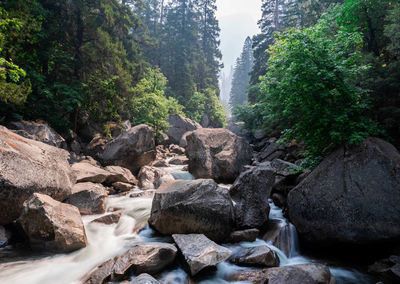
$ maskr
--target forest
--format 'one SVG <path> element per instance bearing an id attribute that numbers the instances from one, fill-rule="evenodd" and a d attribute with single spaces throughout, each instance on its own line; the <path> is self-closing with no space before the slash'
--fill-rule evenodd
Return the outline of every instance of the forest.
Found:
<path id="1" fill-rule="evenodd" d="M 183 114 L 199 122 L 206 117 L 211 127 L 221 127 L 225 125 L 226 119 L 218 99 L 219 90 L 218 77 L 222 56 L 219 50 L 219 28 L 215 16 L 215 1 L 150 1 L 46 1 L 18 1 L 2 1 L 1 9 L 0 36 L 1 72 L 0 106 L 1 120 L 6 121 L 18 119 L 33 120 L 42 119 L 58 130 L 66 132 L 68 128 L 78 132 L 82 117 L 88 117 L 99 130 L 106 131 L 103 126 L 110 121 L 118 123 L 129 119 L 134 125 L 146 123 L 154 127 L 157 132 L 165 131 L 169 114 Z"/>

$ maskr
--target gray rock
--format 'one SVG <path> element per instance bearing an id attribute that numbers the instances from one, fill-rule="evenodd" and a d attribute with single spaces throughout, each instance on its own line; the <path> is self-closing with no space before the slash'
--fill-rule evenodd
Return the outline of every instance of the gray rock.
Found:
<path id="1" fill-rule="evenodd" d="M 117 137 L 106 144 L 103 154 L 103 161 L 109 165 L 115 165 L 124 167 L 136 174 L 142 166 L 149 165 L 155 160 L 156 154 L 155 143 L 153 129 L 147 125 L 141 124 L 142 125 L 135 126 L 124 132 Z"/>
<path id="2" fill-rule="evenodd" d="M 81 214 L 82 215 L 86 215 L 101 214 L 105 212 L 105 200 L 108 194 L 104 186 L 100 184 L 97 184 L 89 182 L 83 183 L 78 183 L 74 185 L 72 189 L 72 194 L 64 201 L 67 203 L 76 206 Z"/>
<path id="3" fill-rule="evenodd" d="M 154 196 L 149 222 L 155 229 L 164 234 L 172 234 L 176 233 L 181 234 L 198 233 L 206 235 L 209 238 L 218 241 L 226 239 L 232 231 L 233 227 L 233 220 L 234 216 L 232 203 L 227 189 L 220 187 L 212 180 L 201 180 L 183 181 L 182 180 L 166 183 L 159 188 Z"/>
<path id="4" fill-rule="evenodd" d="M 119 212 L 114 212 L 109 214 L 98 218 L 90 222 L 93 223 L 102 223 L 107 225 L 111 224 L 115 224 L 118 223 L 121 217 L 121 213 Z"/>
<path id="5" fill-rule="evenodd" d="M 68 161 L 69 157 L 69 153 L 64 150 L 36 141 L 24 138 L 15 134 L 4 127 L 0 125 L 0 225 L 8 224 L 18 218 L 22 209 L 24 201 L 30 197 L 35 192 L 46 194 L 57 200 L 62 201 L 71 193 L 72 186 L 76 181 Z"/>
<path id="6" fill-rule="evenodd" d="M 162 169 L 155 167 L 145 166 L 143 167 L 142 167 L 138 175 L 138 184 L 140 188 L 145 189 L 156 189 L 160 187 L 164 182 L 172 181 L 175 180 L 171 173 L 168 172 Z"/>
<path id="7" fill-rule="evenodd" d="M 274 267 L 279 266 L 279 259 L 275 252 L 265 245 L 261 246 L 246 248 L 242 247 L 238 249 L 233 253 L 229 259 L 230 262 L 238 265 L 245 266 L 253 266 L 270 267 Z"/>
<path id="8" fill-rule="evenodd" d="M 122 167 L 116 166 L 108 166 L 104 169 L 110 173 L 106 180 L 106 183 L 113 184 L 111 183 L 119 182 L 135 184 L 139 183 L 138 182 L 134 175 L 132 174 L 130 170 Z"/>
<path id="9" fill-rule="evenodd" d="M 80 162 L 72 165 L 71 167 L 73 171 L 77 178 L 77 182 L 86 182 L 101 183 L 105 182 L 108 176 L 111 175 L 109 172 L 104 170 L 89 163 L 85 162 Z"/>
<path id="10" fill-rule="evenodd" d="M 260 232 L 258 229 L 246 229 L 248 230 L 235 231 L 231 233 L 229 237 L 226 241 L 231 243 L 246 242 L 254 242 L 258 236 Z"/>
<path id="11" fill-rule="evenodd" d="M 190 119 L 184 117 L 180 115 L 174 114 L 176 115 L 170 115 L 168 122 L 169 122 L 170 126 L 170 127 L 167 133 L 168 136 L 171 144 L 179 144 L 184 133 L 202 128 L 201 125 L 194 121 Z"/>
<path id="12" fill-rule="evenodd" d="M 0 248 L 6 246 L 8 243 L 11 235 L 10 234 L 4 227 L 0 225 Z"/>
<path id="13" fill-rule="evenodd" d="M 29 199 L 25 201 L 21 215 L 17 220 L 27 236 L 31 247 L 35 249 L 42 249 L 57 252 L 70 252 L 85 247 L 87 243 L 85 231 L 79 210 L 74 206 L 59 202 L 44 194 L 34 193 Z"/>
<path id="14" fill-rule="evenodd" d="M 197 274 L 201 271 L 206 268 L 213 267 L 229 258 L 231 254 L 230 250 L 217 244 L 210 240 L 205 236 L 201 234 L 187 234 L 189 235 L 176 234 L 172 235 L 172 236 L 178 247 L 181 251 L 186 263 L 189 267 L 191 275 L 193 276 Z"/>
<path id="15" fill-rule="evenodd" d="M 301 283 L 308 284 L 335 284 L 336 282 L 329 269 L 327 266 L 320 264 L 298 264 L 300 265 L 295 265 L 257 270 L 247 270 L 241 271 L 229 277 L 229 281 L 244 281 L 256 284 L 262 283 L 275 284 L 297 284 Z"/>
<path id="16" fill-rule="evenodd" d="M 187 160 L 186 156 L 175 156 L 177 157 L 173 157 L 170 161 L 169 159 L 169 164 L 174 165 L 183 165 L 188 164 L 188 158 Z"/>
<path id="17" fill-rule="evenodd" d="M 144 274 L 140 274 L 137 278 L 136 276 L 132 281 L 128 282 L 131 284 L 159 284 L 161 283 L 148 274 L 142 273 Z"/>
<path id="18" fill-rule="evenodd" d="M 144 273 L 155 274 L 162 271 L 167 266 L 171 264 L 175 260 L 177 249 L 174 245 L 163 243 L 139 243 L 120 256 L 118 256 L 105 262 L 94 269 L 82 279 L 82 282 L 88 284 L 96 284 L 105 282 L 108 279 L 122 278 L 128 272 L 132 271 L 136 274 Z"/>
<path id="19" fill-rule="evenodd" d="M 400 256 L 391 255 L 389 258 L 380 260 L 376 262 L 368 267 L 368 272 L 375 275 L 381 280 L 385 283 L 399 283 L 400 281 Z"/>
<path id="20" fill-rule="evenodd" d="M 209 129 L 203 128 L 192 132 L 187 137 L 187 144 L 186 154 L 189 159 L 189 172 L 197 178 L 211 178 L 219 182 L 233 182 L 239 175 L 245 165 L 250 164 L 252 156 L 252 150 L 249 144 L 242 138 L 237 136 L 226 129 Z"/>
<path id="21" fill-rule="evenodd" d="M 49 126 L 43 123 L 32 122 L 24 121 L 14 121 L 9 124 L 9 128 L 16 130 L 18 134 L 26 138 L 31 139 L 42 142 L 46 144 L 60 148 L 66 149 L 66 143 L 64 138 L 56 132 Z"/>
<path id="22" fill-rule="evenodd" d="M 121 192 L 125 192 L 130 191 L 134 187 L 133 185 L 129 183 L 120 182 L 116 182 L 112 184 L 113 188 L 118 191 Z"/>
<path id="23" fill-rule="evenodd" d="M 344 243 L 365 244 L 395 240 L 400 238 L 400 208 L 400 154 L 392 145 L 378 138 L 368 138 L 356 147 L 342 147 L 326 158 L 308 177 L 288 194 L 288 206 L 290 219 L 305 240 L 311 242 L 316 242 L 326 246 L 335 243 Z"/>
<path id="24" fill-rule="evenodd" d="M 258 166 L 242 173 L 232 186 L 229 192 L 235 204 L 235 210 L 236 226 L 239 228 L 256 228 L 261 226 L 268 221 L 269 209 L 269 205 L 268 201 L 274 181 L 274 171 L 271 167 L 263 166 Z"/>

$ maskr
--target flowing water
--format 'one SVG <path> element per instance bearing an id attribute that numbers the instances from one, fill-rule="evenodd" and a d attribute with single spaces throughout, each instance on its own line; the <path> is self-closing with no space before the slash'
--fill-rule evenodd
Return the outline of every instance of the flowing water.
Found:
<path id="1" fill-rule="evenodd" d="M 107 225 L 90 222 L 95 219 L 106 214 L 89 216 L 84 216 L 83 220 L 89 244 L 87 247 L 70 254 L 47 255 L 31 256 L 6 254 L 15 250 L 11 248 L 0 249 L 0 256 L 7 255 L 7 259 L 0 259 L 0 284 L 70 284 L 80 283 L 80 279 L 96 266 L 113 257 L 122 254 L 138 242 L 172 242 L 171 237 L 159 235 L 148 226 L 138 233 L 134 233 L 140 224 L 146 222 L 150 214 L 152 198 L 148 197 L 131 198 L 129 194 L 122 196 L 111 196 L 107 198 L 107 209 L 111 211 L 118 209 L 122 214 L 119 224 Z M 301 255 L 296 229 L 284 217 L 281 210 L 270 201 L 270 219 L 277 221 L 280 227 L 280 233 L 274 241 L 266 241 L 258 239 L 254 242 L 243 242 L 239 244 L 244 247 L 251 247 L 261 245 L 267 245 L 277 253 L 281 262 L 281 266 L 314 262 L 316 261 Z M 211 284 L 228 283 L 225 279 L 231 274 L 238 271 L 250 269 L 223 262 L 217 266 L 216 270 L 202 277 L 199 283 L 204 284 Z M 338 283 L 374 283 L 368 276 L 357 271 L 334 266 L 329 266 Z M 182 267 L 178 265 L 162 273 L 157 278 L 168 284 L 178 284 L 187 282 L 188 276 Z M 180 166 L 174 166 L 166 169 L 171 172 L 176 179 L 192 180 L 192 176 Z M 235 246 L 225 245 L 233 250 Z"/>

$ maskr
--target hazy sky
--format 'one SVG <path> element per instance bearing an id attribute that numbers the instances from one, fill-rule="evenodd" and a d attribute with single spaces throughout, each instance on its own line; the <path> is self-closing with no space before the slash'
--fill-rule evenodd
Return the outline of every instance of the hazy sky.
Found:
<path id="1" fill-rule="evenodd" d="M 220 47 L 223 55 L 224 71 L 229 73 L 230 66 L 233 66 L 236 59 L 240 54 L 245 40 L 247 36 L 251 36 L 258 33 L 259 29 L 257 23 L 261 16 L 261 0 L 217 0 L 217 18 L 218 18 L 221 30 L 221 45 Z"/>

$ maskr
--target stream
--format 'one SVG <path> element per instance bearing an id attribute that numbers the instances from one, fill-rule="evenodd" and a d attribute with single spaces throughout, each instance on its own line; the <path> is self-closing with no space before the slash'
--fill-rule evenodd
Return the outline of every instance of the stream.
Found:
<path id="1" fill-rule="evenodd" d="M 11 247 L 0 249 L 0 284 L 7 284 L 77 284 L 90 270 L 113 257 L 122 254 L 138 242 L 173 242 L 171 237 L 162 236 L 153 230 L 148 225 L 138 233 L 134 233 L 142 224 L 146 223 L 150 215 L 152 197 L 141 197 L 133 198 L 127 194 L 123 196 L 108 196 L 106 203 L 107 213 L 99 215 L 84 216 L 83 220 L 88 240 L 88 246 L 71 254 L 45 255 L 32 255 L 23 250 L 19 251 Z M 281 209 L 270 200 L 270 219 L 279 222 L 280 226 L 284 226 L 283 231 L 279 238 L 277 247 L 270 243 L 258 238 L 255 242 L 244 242 L 238 243 L 244 247 L 250 247 L 262 245 L 267 245 L 276 252 L 279 257 L 281 266 L 315 262 L 322 262 L 301 254 L 296 228 L 283 216 Z M 339 265 L 329 265 L 331 272 L 335 277 L 338 283 L 355 284 L 366 284 L 375 283 L 369 276 L 354 269 L 344 268 Z M 251 269 L 234 265 L 228 262 L 222 262 L 215 271 L 202 276 L 196 283 L 207 284 L 230 283 L 225 280 L 227 276 L 237 271 Z M 163 283 L 172 284 L 187 283 L 188 275 L 180 265 L 177 264 L 155 277 Z M 118 224 L 107 225 L 99 223 L 90 223 L 97 218 L 111 213 L 114 209 L 118 209 L 122 214 L 121 218 Z M 183 170 L 183 166 L 172 166 L 164 169 L 172 173 L 176 179 L 194 179 L 191 174 Z M 228 244 L 223 245 L 235 251 L 235 246 Z"/>

